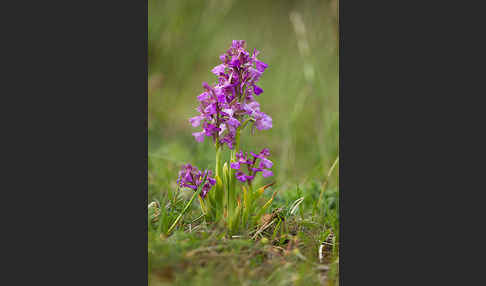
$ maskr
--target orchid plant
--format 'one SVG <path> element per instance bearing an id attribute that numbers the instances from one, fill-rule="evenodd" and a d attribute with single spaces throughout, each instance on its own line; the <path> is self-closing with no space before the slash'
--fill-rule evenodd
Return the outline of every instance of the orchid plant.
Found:
<path id="1" fill-rule="evenodd" d="M 248 225 L 258 219 L 258 214 L 254 215 L 255 204 L 267 186 L 254 189 L 252 183 L 260 171 L 263 177 L 273 176 L 272 168 L 273 164 L 268 158 L 271 152 L 265 147 L 257 154 L 240 150 L 240 133 L 247 127 L 256 130 L 266 130 L 272 128 L 272 118 L 261 110 L 256 97 L 262 96 L 263 90 L 257 83 L 268 65 L 258 59 L 259 51 L 254 49 L 251 55 L 245 48 L 245 40 L 234 40 L 230 48 L 220 56 L 221 63 L 211 70 L 217 77 L 216 83 L 212 86 L 205 82 L 202 85 L 204 90 L 197 98 L 199 105 L 196 109 L 199 114 L 189 119 L 190 124 L 194 127 L 202 127 L 202 130 L 192 133 L 197 142 L 203 142 L 208 136 L 216 148 L 215 169 L 215 176 L 210 169 L 202 171 L 190 164 L 183 165 L 177 181 L 179 188 L 193 189 L 194 193 L 188 205 L 189 206 L 197 195 L 203 212 L 210 220 L 224 222 L 230 232 L 238 231 L 240 225 Z M 232 151 L 229 162 L 222 164 L 221 151 L 225 146 Z M 241 192 L 237 192 L 237 180 L 244 184 Z M 171 231 L 184 213 L 182 213 L 170 229 Z M 263 211 L 271 201 L 263 205 Z M 257 213 L 262 214 L 262 209 Z"/>

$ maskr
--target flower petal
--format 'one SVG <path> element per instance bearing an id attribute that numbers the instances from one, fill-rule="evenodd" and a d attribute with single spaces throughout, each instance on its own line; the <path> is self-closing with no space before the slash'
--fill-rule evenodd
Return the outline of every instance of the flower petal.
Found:
<path id="1" fill-rule="evenodd" d="M 255 125 L 257 129 L 262 130 L 266 130 L 272 128 L 272 118 L 266 114 L 262 112 L 258 112 L 255 117 L 256 120 Z"/>
<path id="2" fill-rule="evenodd" d="M 203 131 L 201 132 L 192 133 L 192 134 L 195 138 L 195 140 L 199 142 L 203 142 L 204 140 L 205 132 Z"/>
<path id="3" fill-rule="evenodd" d="M 240 126 L 241 123 L 236 119 L 232 117 L 231 117 L 229 118 L 228 118 L 226 122 L 231 126 L 235 127 L 236 129 L 239 125 Z"/>
<path id="4" fill-rule="evenodd" d="M 208 92 L 204 92 L 200 94 L 197 98 L 200 102 L 204 101 L 209 99 L 209 95 Z"/>
<path id="5" fill-rule="evenodd" d="M 262 172 L 262 176 L 264 177 L 268 177 L 273 176 L 273 172 L 270 170 L 264 169 Z"/>
<path id="6" fill-rule="evenodd" d="M 220 74 L 225 72 L 225 68 L 226 66 L 225 64 L 221 64 L 217 66 L 212 69 L 211 72 L 215 74 L 216 75 L 220 75 Z"/>
<path id="7" fill-rule="evenodd" d="M 195 127 L 199 126 L 201 121 L 203 118 L 200 116 L 196 116 L 189 119 L 189 120 L 192 126 Z"/>
<path id="8" fill-rule="evenodd" d="M 256 85 L 254 85 L 254 91 L 255 95 L 260 95 L 263 91 L 263 89 Z"/>
<path id="9" fill-rule="evenodd" d="M 262 168 L 271 168 L 273 166 L 273 162 L 265 158 L 261 158 L 261 160 L 259 164 L 259 167 Z"/>
<path id="10" fill-rule="evenodd" d="M 267 64 L 261 61 L 257 60 L 255 60 L 255 62 L 257 70 L 263 73 L 264 71 L 268 66 Z"/>
<path id="11" fill-rule="evenodd" d="M 240 172 L 236 172 L 238 173 L 235 173 L 236 178 L 242 182 L 246 182 L 247 181 L 247 177 L 244 173 Z"/>

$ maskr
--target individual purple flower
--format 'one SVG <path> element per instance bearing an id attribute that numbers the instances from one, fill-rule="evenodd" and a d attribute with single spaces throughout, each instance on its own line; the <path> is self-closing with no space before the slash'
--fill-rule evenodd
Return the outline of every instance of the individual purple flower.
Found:
<path id="1" fill-rule="evenodd" d="M 214 186 L 216 184 L 216 180 L 212 177 L 212 172 L 209 170 L 205 170 L 202 172 L 196 167 L 195 167 L 190 164 L 185 164 L 187 165 L 183 165 L 179 173 L 177 183 L 181 188 L 185 187 L 196 191 L 201 184 L 203 184 L 200 196 L 204 199 L 207 194 L 213 185 Z M 207 174 L 206 182 L 202 182 L 202 181 Z"/>
<path id="2" fill-rule="evenodd" d="M 263 91 L 263 89 L 256 85 L 254 85 L 253 88 L 255 95 L 260 95 Z"/>
<path id="3" fill-rule="evenodd" d="M 236 172 L 235 174 L 236 178 L 242 182 L 251 181 L 253 178 L 253 176 L 249 176 L 245 174 L 242 172 Z"/>
<path id="4" fill-rule="evenodd" d="M 255 125 L 258 130 L 266 130 L 272 128 L 272 118 L 266 114 L 262 112 L 259 112 L 254 116 L 255 120 Z"/>
<path id="5" fill-rule="evenodd" d="M 199 115 L 200 116 L 196 116 L 189 119 L 190 122 L 193 127 L 195 127 L 199 126 L 201 121 L 203 118 L 203 117 Z"/>
<path id="6" fill-rule="evenodd" d="M 203 124 L 204 132 L 206 136 L 214 136 L 221 130 L 217 126 L 207 122 L 204 122 Z"/>
<path id="7" fill-rule="evenodd" d="M 260 111 L 260 106 L 258 102 L 255 101 L 245 105 L 244 108 L 245 112 L 251 116 L 254 120 L 255 124 L 255 127 L 259 130 L 266 130 L 272 128 L 272 118 L 266 114 Z"/>
<path id="8" fill-rule="evenodd" d="M 262 157 L 259 166 L 261 168 L 266 168 L 268 169 L 272 167 L 273 166 L 273 162 L 269 160 L 264 157 Z"/>
<path id="9" fill-rule="evenodd" d="M 259 156 L 259 158 L 262 158 L 270 156 L 270 152 L 268 148 L 264 148 L 257 156 Z"/>
<path id="10" fill-rule="evenodd" d="M 270 170 L 264 169 L 262 172 L 262 176 L 264 177 L 268 177 L 273 176 L 273 172 Z"/>
<path id="11" fill-rule="evenodd" d="M 195 140 L 199 142 L 203 142 L 204 140 L 205 132 L 203 131 L 201 132 L 196 132 L 191 134 L 195 137 Z"/>
<path id="12" fill-rule="evenodd" d="M 204 92 L 202 93 L 197 97 L 200 102 L 201 102 L 205 101 L 209 99 L 209 94 L 208 92 Z"/>
<path id="13" fill-rule="evenodd" d="M 214 74 L 219 76 L 220 74 L 224 73 L 226 65 L 225 64 L 221 64 L 217 66 L 212 69 L 212 73 L 214 73 Z"/>
<path id="14" fill-rule="evenodd" d="M 251 184 L 252 181 L 255 177 L 258 172 L 262 172 L 262 176 L 265 177 L 273 176 L 273 172 L 269 169 L 273 166 L 273 162 L 267 158 L 270 154 L 269 150 L 265 147 L 260 153 L 256 154 L 249 152 L 251 154 L 240 152 L 236 154 L 236 162 L 231 162 L 230 167 L 234 169 L 239 171 L 234 174 L 238 180 L 242 182 L 247 182 Z M 244 164 L 248 172 L 247 174 L 242 171 L 245 169 Z M 256 163 L 259 159 L 259 164 Z"/>
<path id="15" fill-rule="evenodd" d="M 239 49 L 243 49 L 245 44 L 245 41 L 243 40 L 233 40 L 232 43 L 232 48 L 237 50 Z"/>

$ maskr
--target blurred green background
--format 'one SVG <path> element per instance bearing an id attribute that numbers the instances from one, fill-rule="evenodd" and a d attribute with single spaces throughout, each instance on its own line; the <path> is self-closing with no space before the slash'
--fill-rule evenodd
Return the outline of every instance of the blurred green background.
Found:
<path id="1" fill-rule="evenodd" d="M 280 186 L 300 184 L 310 180 L 323 180 L 339 152 L 339 131 L 338 24 L 338 4 L 336 0 L 326 1 L 303 0 L 295 1 L 245 1 L 149 0 L 148 44 L 149 86 L 149 198 L 159 191 L 160 186 L 170 187 L 175 186 L 176 174 L 181 164 L 190 162 L 201 168 L 214 168 L 214 148 L 207 137 L 204 143 L 197 143 L 191 133 L 200 130 L 189 125 L 188 118 L 196 115 L 197 97 L 202 91 L 202 82 L 215 83 L 216 77 L 209 71 L 219 63 L 219 55 L 227 50 L 233 40 L 246 40 L 248 50 L 255 48 L 262 51 L 258 58 L 269 65 L 259 82 L 265 93 L 257 98 L 263 111 L 273 117 L 273 129 L 255 132 L 252 137 L 247 129 L 242 136 L 241 148 L 250 151 L 259 151 L 266 146 L 270 149 L 274 167 L 275 178 Z M 337 186 L 337 175 L 330 184 Z"/>

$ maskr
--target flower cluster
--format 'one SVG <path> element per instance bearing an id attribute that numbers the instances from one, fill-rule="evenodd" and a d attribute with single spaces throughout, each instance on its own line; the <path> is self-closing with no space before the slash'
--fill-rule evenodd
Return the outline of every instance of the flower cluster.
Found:
<path id="1" fill-rule="evenodd" d="M 229 50 L 220 56 L 221 64 L 213 68 L 212 71 L 218 78 L 217 83 L 213 86 L 203 83 L 204 92 L 197 97 L 200 103 L 196 110 L 201 114 L 188 119 L 194 128 L 202 125 L 203 130 L 192 134 L 198 142 L 203 142 L 205 136 L 212 137 L 214 141 L 222 144 L 226 144 L 232 150 L 235 142 L 236 130 L 240 126 L 246 121 L 253 122 L 253 126 L 260 130 L 264 130 L 272 128 L 272 118 L 266 114 L 260 111 L 260 104 L 255 100 L 254 95 L 259 96 L 264 90 L 256 84 L 268 65 L 257 59 L 259 52 L 255 49 L 251 55 L 244 47 L 246 41 L 240 40 L 234 40 Z"/>
<path id="2" fill-rule="evenodd" d="M 250 152 L 251 157 L 246 153 L 240 152 L 236 154 L 236 162 L 230 164 L 231 168 L 239 171 L 235 173 L 236 178 L 242 182 L 251 182 L 255 177 L 258 172 L 262 172 L 263 177 L 273 176 L 273 171 L 269 170 L 273 165 L 272 161 L 268 160 L 267 158 L 270 154 L 269 150 L 265 147 L 259 154 L 255 154 L 252 152 Z M 248 174 L 242 173 L 243 165 L 247 165 Z M 259 158 L 259 164 L 256 163 Z"/>
<path id="3" fill-rule="evenodd" d="M 178 177 L 177 184 L 181 187 L 187 187 L 193 189 L 195 192 L 201 184 L 204 183 L 200 194 L 202 198 L 206 198 L 205 197 L 213 185 L 214 186 L 216 184 L 216 180 L 211 177 L 212 173 L 209 169 L 202 172 L 196 167 L 195 167 L 190 164 L 185 164 L 187 165 L 183 165 Z M 207 177 L 205 182 L 202 181 L 207 173 Z"/>

